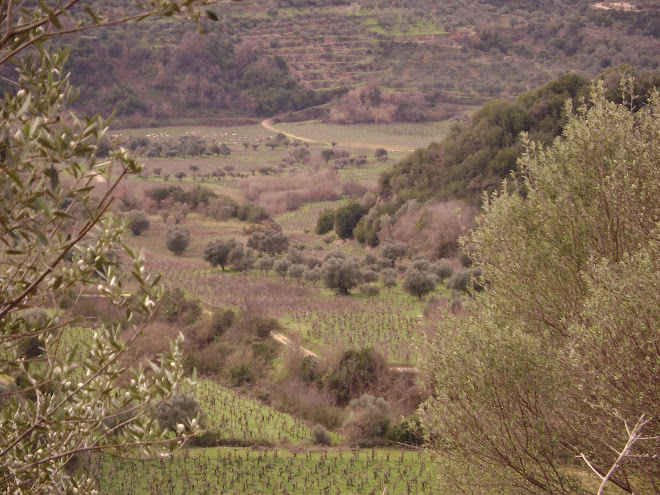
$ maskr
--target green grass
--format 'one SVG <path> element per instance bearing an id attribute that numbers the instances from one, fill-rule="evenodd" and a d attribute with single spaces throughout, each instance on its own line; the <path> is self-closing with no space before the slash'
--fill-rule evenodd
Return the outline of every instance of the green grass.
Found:
<path id="1" fill-rule="evenodd" d="M 105 457 L 94 461 L 100 494 L 149 494 L 153 493 L 172 494 L 285 494 L 293 495 L 322 494 L 381 494 L 386 486 L 391 494 L 438 494 L 436 483 L 438 475 L 433 454 L 422 451 L 402 451 L 383 449 L 308 451 L 294 452 L 283 450 L 255 450 L 235 448 L 189 449 L 172 457 L 147 461 L 129 461 Z"/>

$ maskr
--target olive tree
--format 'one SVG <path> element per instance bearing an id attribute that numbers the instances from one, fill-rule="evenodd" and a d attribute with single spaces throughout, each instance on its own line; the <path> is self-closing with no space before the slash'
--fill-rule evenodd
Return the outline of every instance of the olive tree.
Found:
<path id="1" fill-rule="evenodd" d="M 156 441 L 174 448 L 181 444 L 184 425 L 176 428 L 176 437 L 168 436 L 160 429 L 153 413 L 169 399 L 183 379 L 181 338 L 171 344 L 171 349 L 150 365 L 149 372 L 125 369 L 119 358 L 154 312 L 162 291 L 156 280 L 146 273 L 143 256 L 122 243 L 122 234 L 127 228 L 127 222 L 108 214 L 116 189 L 127 175 L 141 172 L 142 167 L 122 148 L 106 153 L 100 145 L 110 123 L 100 117 L 78 118 L 67 108 L 76 96 L 64 66 L 68 51 L 55 51 L 40 42 L 64 34 L 159 15 L 177 15 L 198 20 L 201 1 L 156 0 L 134 2 L 134 10 L 124 18 L 121 10 L 85 9 L 81 2 L 45 0 L 27 4 L 10 0 L 0 5 L 0 64 L 15 63 L 18 76 L 0 102 L 0 172 L 2 176 L 0 200 L 0 439 L 0 491 L 4 493 L 90 493 L 95 480 L 86 473 L 71 474 L 63 467 L 78 453 L 106 450 L 125 454 L 147 449 Z M 118 327 L 82 328 L 73 333 L 72 312 L 49 311 L 47 318 L 29 318 L 29 308 L 56 306 L 52 294 L 68 289 L 101 296 L 123 311 L 130 328 L 121 339 Z M 121 245 L 130 259 L 133 297 L 123 297 L 127 281 L 120 279 L 110 253 Z M 39 344 L 37 353 L 24 353 L 25 343 L 37 338 Z M 186 426 L 195 431 L 194 421 Z"/>
<path id="2" fill-rule="evenodd" d="M 167 249 L 171 251 L 177 255 L 181 255 L 187 248 L 189 244 L 190 240 L 190 234 L 188 230 L 176 228 L 172 228 L 168 230 L 166 237 L 166 245 Z"/>
<path id="3" fill-rule="evenodd" d="M 204 250 L 204 259 L 210 263 L 212 267 L 220 266 L 223 272 L 229 263 L 229 255 L 240 243 L 233 238 L 223 240 L 221 239 L 208 242 Z"/>
<path id="4" fill-rule="evenodd" d="M 599 494 L 608 482 L 626 493 L 659 493 L 660 466 L 655 458 L 660 446 L 660 292 L 657 285 L 660 278 L 660 97 L 654 91 L 646 107 L 632 109 L 606 101 L 601 87 L 593 88 L 590 103 L 571 115 L 562 135 L 547 150 L 526 141 L 519 177 L 486 202 L 478 229 L 471 235 L 472 257 L 488 282 L 482 294 L 465 303 L 466 316 L 445 315 L 426 364 L 431 396 L 421 410 L 430 439 L 463 472 L 451 479 L 452 489 L 488 492 L 495 486 L 521 493 L 594 493 L 582 484 L 583 474 L 568 466 L 568 459 L 584 458 L 583 470 L 594 470 L 602 479 Z"/>
<path id="5" fill-rule="evenodd" d="M 351 289 L 357 287 L 363 280 L 363 274 L 359 267 L 357 260 L 351 258 L 329 257 L 323 264 L 321 269 L 323 281 L 326 287 L 332 289 L 336 290 L 338 294 L 344 295 L 348 295 Z"/>

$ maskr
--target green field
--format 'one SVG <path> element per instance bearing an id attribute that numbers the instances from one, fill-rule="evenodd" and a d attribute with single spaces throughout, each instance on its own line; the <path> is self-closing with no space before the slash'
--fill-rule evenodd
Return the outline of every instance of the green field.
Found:
<path id="1" fill-rule="evenodd" d="M 437 494 L 437 473 L 433 454 L 422 451 L 404 451 L 384 449 L 310 451 L 304 450 L 293 452 L 279 449 L 269 450 L 254 450 L 243 448 L 208 448 L 204 449 L 190 449 L 175 456 L 156 460 L 132 461 L 112 458 L 96 459 L 92 465 L 97 478 L 99 492 L 105 494 L 172 494 L 239 494 L 243 495 L 280 494 L 298 495 L 319 494 L 336 495 L 381 494 L 386 486 L 391 495 Z"/>
<path id="2" fill-rule="evenodd" d="M 422 123 L 371 124 L 355 125 L 337 125 L 314 122 L 304 123 L 278 123 L 273 126 L 283 132 L 325 143 L 337 142 L 341 146 L 371 148 L 375 147 L 394 148 L 404 148 L 410 150 L 428 145 L 431 141 L 439 141 L 445 136 L 449 129 L 450 124 L 447 120 L 442 122 Z"/>

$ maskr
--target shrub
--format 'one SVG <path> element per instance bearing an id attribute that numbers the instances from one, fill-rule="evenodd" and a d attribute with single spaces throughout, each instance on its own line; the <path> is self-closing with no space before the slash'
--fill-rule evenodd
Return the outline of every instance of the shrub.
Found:
<path id="1" fill-rule="evenodd" d="M 130 222 L 129 227 L 131 231 L 135 236 L 139 236 L 143 232 L 149 228 L 150 223 L 146 215 L 141 211 L 133 211 L 128 214 L 128 218 Z"/>
<path id="2" fill-rule="evenodd" d="M 263 220 L 267 220 L 269 216 L 265 209 L 259 206 L 249 203 L 245 203 L 239 207 L 237 212 L 237 216 L 240 220 L 255 223 L 257 223 Z"/>
<path id="3" fill-rule="evenodd" d="M 341 425 L 343 421 L 343 410 L 334 405 L 334 399 L 327 391 L 319 389 L 315 384 L 306 384 L 296 380 L 287 380 L 278 384 L 274 396 L 277 403 L 277 408 L 295 415 L 297 417 L 310 422 L 320 424 L 328 428 L 335 428 Z"/>
<path id="4" fill-rule="evenodd" d="M 477 268 L 462 268 L 454 273 L 447 283 L 446 286 L 452 290 L 466 292 L 471 289 L 479 291 L 483 289 L 483 286 L 477 281 L 481 275 L 481 269 Z"/>
<path id="5" fill-rule="evenodd" d="M 166 247 L 176 255 L 181 255 L 185 251 L 189 244 L 190 240 L 190 235 L 188 230 L 175 228 L 169 230 L 167 234 L 166 241 Z"/>
<path id="6" fill-rule="evenodd" d="M 342 426 L 344 433 L 353 441 L 364 439 L 372 439 L 381 436 L 385 434 L 389 425 L 391 418 L 391 412 L 389 404 L 382 398 L 376 399 L 373 395 L 365 394 L 358 399 L 351 400 L 348 406 L 350 412 L 348 417 Z"/>
<path id="7" fill-rule="evenodd" d="M 386 436 L 387 440 L 401 444 L 414 445 L 422 445 L 424 441 L 422 426 L 420 419 L 415 416 L 410 416 L 412 417 L 402 419 L 401 421 L 394 426 L 388 429 Z"/>
<path id="8" fill-rule="evenodd" d="M 447 259 L 443 258 L 437 261 L 431 265 L 431 270 L 441 281 L 452 276 L 453 272 L 453 268 L 450 262 Z"/>
<path id="9" fill-rule="evenodd" d="M 342 356 L 336 368 L 326 375 L 326 384 L 328 388 L 334 395 L 338 404 L 343 405 L 347 404 L 351 399 L 357 397 L 372 387 L 376 382 L 380 374 L 386 371 L 387 367 L 383 357 L 371 349 L 363 349 L 359 350 L 347 350 Z"/>
<path id="10" fill-rule="evenodd" d="M 395 270 L 390 268 L 382 271 L 381 276 L 382 284 L 389 289 L 392 287 L 396 286 L 398 281 L 397 274 Z"/>
<path id="11" fill-rule="evenodd" d="M 359 291 L 363 294 L 369 296 L 374 296 L 378 295 L 380 291 L 379 290 L 378 286 L 367 284 L 361 284 L 359 287 Z"/>
<path id="12" fill-rule="evenodd" d="M 201 373 L 220 373 L 223 369 L 226 361 L 232 350 L 226 343 L 217 341 L 209 344 L 198 352 L 190 354 L 191 368 L 194 367 Z"/>
<path id="13" fill-rule="evenodd" d="M 337 209 L 335 213 L 334 222 L 334 227 L 335 231 L 340 238 L 345 239 L 352 238 L 354 229 L 364 214 L 365 213 L 358 203 L 352 202 Z"/>
<path id="14" fill-rule="evenodd" d="M 163 316 L 165 320 L 171 323 L 177 323 L 185 325 L 189 325 L 201 317 L 202 311 L 198 301 L 186 299 L 182 290 L 178 287 L 171 290 L 166 290 L 163 295 L 158 312 L 158 314 Z"/>
<path id="15" fill-rule="evenodd" d="M 159 408 L 155 411 L 154 416 L 158 421 L 161 428 L 173 431 L 177 431 L 177 424 L 183 424 L 186 431 L 189 431 L 191 421 L 195 420 L 203 427 L 205 420 L 205 416 L 198 401 L 193 395 L 185 393 L 177 392 Z"/>
<path id="16" fill-rule="evenodd" d="M 321 235 L 325 234 L 333 230 L 334 226 L 335 213 L 332 209 L 331 211 L 326 211 L 320 214 L 317 220 L 316 226 L 315 230 L 316 234 Z"/>
<path id="17" fill-rule="evenodd" d="M 230 367 L 229 372 L 232 382 L 233 386 L 240 386 L 246 384 L 253 383 L 255 379 L 255 374 L 251 365 L 245 362 L 241 362 Z"/>
<path id="18" fill-rule="evenodd" d="M 314 444 L 327 446 L 331 445 L 332 441 L 331 436 L 325 427 L 317 423 L 312 429 L 312 439 Z"/>
<path id="19" fill-rule="evenodd" d="M 209 327 L 210 327 L 211 334 L 214 338 L 221 335 L 232 326 L 236 318 L 235 313 L 230 309 L 226 309 L 224 310 L 220 310 L 213 313 Z"/>
<path id="20" fill-rule="evenodd" d="M 259 316 L 254 316 L 248 320 L 247 324 L 247 328 L 259 338 L 265 338 L 270 336 L 272 332 L 277 331 L 281 329 L 279 322 L 273 318 L 267 318 Z"/>

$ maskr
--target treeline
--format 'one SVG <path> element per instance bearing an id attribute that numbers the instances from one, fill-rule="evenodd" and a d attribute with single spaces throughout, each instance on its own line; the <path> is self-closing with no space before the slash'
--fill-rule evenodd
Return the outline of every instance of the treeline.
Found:
<path id="1" fill-rule="evenodd" d="M 498 189 L 503 179 L 515 172 L 517 161 L 523 150 L 522 132 L 533 142 L 549 145 L 561 133 L 568 119 L 566 101 L 577 109 L 588 95 L 591 81 L 575 74 L 567 74 L 532 91 L 523 94 L 513 101 L 498 99 L 485 104 L 476 112 L 468 125 L 455 124 L 446 138 L 442 141 L 417 150 L 382 174 L 379 180 L 379 202 L 359 212 L 348 235 L 365 244 L 374 247 L 389 239 L 399 240 L 434 259 L 456 255 L 459 247 L 458 238 L 471 227 L 484 193 L 488 194 Z M 660 73 L 637 74 L 629 67 L 624 66 L 604 72 L 599 78 L 610 101 L 621 103 L 621 78 L 635 75 L 635 95 L 648 95 L 651 87 L 660 85 Z M 638 96 L 632 103 L 636 110 L 645 104 L 647 96 Z"/>
<path id="2" fill-rule="evenodd" d="M 302 88 L 290 73 L 285 61 L 281 57 L 268 55 L 253 41 L 240 39 L 217 29 L 206 35 L 193 31 L 183 31 L 191 26 L 173 23 L 163 27 L 158 44 L 148 45 L 145 40 L 155 36 L 153 25 L 148 31 L 139 25 L 115 31 L 103 31 L 101 36 L 92 42 L 81 35 L 71 41 L 68 67 L 71 71 L 73 83 L 82 88 L 78 103 L 86 112 L 96 112 L 107 115 L 116 109 L 118 118 L 130 118 L 137 124 L 146 124 L 145 119 L 158 121 L 188 117 L 258 117 L 298 110 L 326 102 L 330 95 Z"/>
<path id="3" fill-rule="evenodd" d="M 443 200 L 461 200 L 469 205 L 478 206 L 484 192 L 489 193 L 498 188 L 502 180 L 515 169 L 516 162 L 522 151 L 521 133 L 526 132 L 532 141 L 548 144 L 560 134 L 567 119 L 565 103 L 569 99 L 575 108 L 588 93 L 590 81 L 575 74 L 567 74 L 539 88 L 521 95 L 513 102 L 500 99 L 489 102 L 476 112 L 468 126 L 454 125 L 446 138 L 442 141 L 417 150 L 379 178 L 379 195 L 386 201 L 376 206 L 380 213 L 393 213 L 410 200 L 422 202 L 432 199 Z M 634 71 L 627 66 L 604 72 L 599 78 L 605 86 L 607 97 L 613 101 L 621 101 L 619 87 L 621 75 L 634 75 Z M 647 94 L 650 87 L 660 85 L 660 74 L 656 73 L 637 74 L 635 82 L 636 94 Z M 366 230 L 378 228 L 374 221 Z"/>

